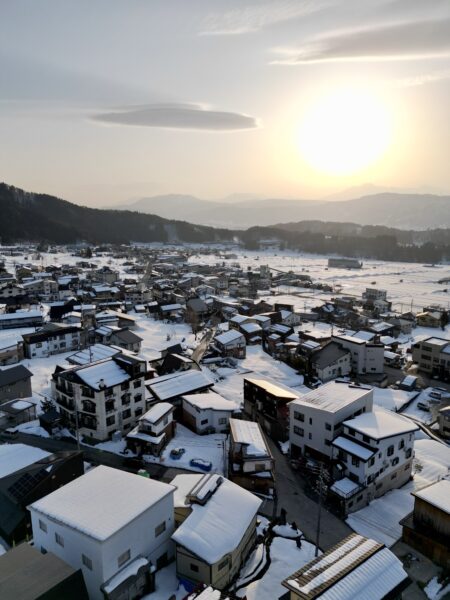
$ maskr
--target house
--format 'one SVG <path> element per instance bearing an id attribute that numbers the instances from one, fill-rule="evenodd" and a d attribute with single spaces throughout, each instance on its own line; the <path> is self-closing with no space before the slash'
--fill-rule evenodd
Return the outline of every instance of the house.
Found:
<path id="1" fill-rule="evenodd" d="M 311 457 L 328 463 L 332 457 L 332 442 L 343 431 L 343 422 L 352 417 L 372 410 L 373 402 L 373 390 L 362 386 L 351 384 L 338 380 L 334 380 L 296 399 L 289 404 L 290 418 L 290 424 L 289 437 L 292 457 Z"/>
<path id="2" fill-rule="evenodd" d="M 161 365 L 159 369 L 159 374 L 164 375 L 177 372 L 187 371 L 191 369 L 200 370 L 200 367 L 196 361 L 189 357 L 181 353 L 173 352 L 167 352 L 162 360 Z"/>
<path id="3" fill-rule="evenodd" d="M 324 383 L 340 377 L 349 375 L 352 367 L 351 362 L 351 352 L 335 341 L 330 341 L 323 346 L 315 349 L 310 356 L 310 362 L 312 374 Z"/>
<path id="4" fill-rule="evenodd" d="M 18 311 L 11 313 L 0 314 L 0 330 L 7 329 L 35 327 L 42 327 L 44 320 L 43 313 L 39 310 L 30 310 L 28 311 Z"/>
<path id="5" fill-rule="evenodd" d="M 299 393 L 288 387 L 270 380 L 244 377 L 244 412 L 248 415 L 251 420 L 258 422 L 269 436 L 278 441 L 286 441 L 289 436 L 289 411 L 288 404 L 298 398 Z"/>
<path id="6" fill-rule="evenodd" d="M 401 593 L 410 582 L 401 562 L 391 551 L 382 544 L 360 535 L 353 533 L 318 557 L 309 562 L 282 582 L 289 592 L 288 600 L 331 600 L 335 599 L 344 600 L 387 600 L 401 597 Z"/>
<path id="7" fill-rule="evenodd" d="M 423 312 L 416 314 L 416 320 L 417 326 L 424 327 L 439 328 L 441 325 L 441 313 L 438 311 L 423 311 Z"/>
<path id="8" fill-rule="evenodd" d="M 139 456 L 146 454 L 159 456 L 166 445 L 173 437 L 175 433 L 175 423 L 173 419 L 174 408 L 170 403 L 164 402 L 159 402 L 139 418 L 138 426 L 127 434 L 126 439 L 127 447 Z"/>
<path id="9" fill-rule="evenodd" d="M 22 364 L 10 367 L 0 369 L 0 403 L 10 400 L 21 398 L 28 398 L 32 396 L 31 378 L 33 374 L 25 367 Z"/>
<path id="10" fill-rule="evenodd" d="M 214 337 L 214 344 L 218 351 L 222 357 L 231 357 L 239 359 L 244 359 L 246 356 L 246 340 L 244 335 L 240 332 L 234 329 L 230 329 Z"/>
<path id="11" fill-rule="evenodd" d="M 81 452 L 73 451 L 59 451 L 52 454 L 43 450 L 22 444 L 1 444 L 0 449 L 0 536 L 13 546 L 31 536 L 31 525 L 27 508 L 28 504 L 43 497 L 76 478 L 84 474 L 83 456 Z"/>
<path id="12" fill-rule="evenodd" d="M 226 432 L 229 428 L 229 421 L 236 409 L 235 403 L 225 399 L 220 395 L 212 391 L 207 392 L 187 395 L 182 396 L 182 420 L 184 424 L 198 434 Z"/>
<path id="13" fill-rule="evenodd" d="M 48 323 L 39 330 L 33 333 L 23 335 L 24 354 L 28 358 L 43 358 L 56 354 L 75 350 L 81 348 L 83 331 L 79 326 L 73 325 L 68 325 Z"/>
<path id="14" fill-rule="evenodd" d="M 208 391 L 213 387 L 213 383 L 204 375 L 202 371 L 190 369 L 184 372 L 178 372 L 154 378 L 146 387 L 154 398 L 149 401 L 155 403 L 159 401 L 170 402 L 176 409 L 175 417 L 180 419 L 182 412 L 182 397 L 187 394 L 191 394 Z"/>
<path id="15" fill-rule="evenodd" d="M 430 337 L 415 343 L 412 347 L 412 359 L 418 366 L 419 370 L 435 375 L 445 377 L 450 371 L 450 339 L 435 337 Z"/>
<path id="16" fill-rule="evenodd" d="M 256 539 L 256 523 L 257 513 L 262 501 L 254 495 L 227 479 L 216 474 L 196 475 L 178 475 L 171 482 L 176 488 L 174 496 L 176 528 L 172 538 L 176 544 L 176 561 L 178 577 L 189 591 L 199 584 L 211 585 L 219 591 L 233 582 L 254 546 Z"/>
<path id="17" fill-rule="evenodd" d="M 249 490 L 272 495 L 275 486 L 274 481 L 274 460 L 259 424 L 251 421 L 245 421 L 232 418 L 229 421 L 230 428 L 229 461 L 230 467 L 229 478 L 241 486 Z"/>
<path id="18" fill-rule="evenodd" d="M 0 596 L 5 600 L 16 598 L 22 600 L 55 600 L 59 598 L 66 600 L 89 600 L 81 569 L 74 569 L 58 557 L 51 553 L 42 554 L 39 550 L 27 543 L 22 543 L 0 556 Z"/>
<path id="19" fill-rule="evenodd" d="M 118 431 L 125 433 L 132 429 L 146 408 L 145 389 L 146 361 L 129 355 L 118 354 L 108 358 L 84 365 L 65 368 L 57 366 L 51 381 L 52 394 L 64 423 L 80 435 L 99 441 L 110 439 L 113 432 Z"/>
<path id="20" fill-rule="evenodd" d="M 414 443 L 414 432 L 418 430 L 418 426 L 410 420 L 391 411 L 378 408 L 370 412 L 362 413 L 355 417 L 344 421 L 342 433 L 332 440 L 332 455 L 334 471 L 337 475 L 337 481 L 330 489 L 340 498 L 340 508 L 345 515 L 361 508 L 375 498 L 382 496 L 388 491 L 402 486 L 411 478 Z"/>
<path id="21" fill-rule="evenodd" d="M 438 411 L 438 415 L 439 435 L 446 439 L 450 439 L 450 405 L 442 408 Z"/>
<path id="22" fill-rule="evenodd" d="M 0 419 L 0 428 L 4 428 L 13 427 L 22 423 L 25 423 L 36 419 L 36 401 L 31 398 L 29 399 L 18 399 L 6 401 L 1 404 Z"/>
<path id="23" fill-rule="evenodd" d="M 90 600 L 102 600 L 112 598 L 137 598 L 152 590 L 152 571 L 165 565 L 173 553 L 171 538 L 174 524 L 173 503 L 174 486 L 105 466 L 99 466 L 29 506 L 35 547 L 45 552 L 51 552 L 74 568 L 82 570 Z"/>
<path id="24" fill-rule="evenodd" d="M 352 372 L 356 375 L 382 374 L 384 371 L 384 344 L 369 342 L 356 336 L 342 335 L 333 335 L 332 340 L 341 345 L 341 347 L 351 352 Z"/>
<path id="25" fill-rule="evenodd" d="M 13 333 L 0 337 L 0 366 L 5 366 L 9 365 L 14 364 L 20 361 L 24 358 L 23 347 L 23 343 L 20 337 Z"/>
<path id="26" fill-rule="evenodd" d="M 143 339 L 135 333 L 126 328 L 124 329 L 114 330 L 111 334 L 109 341 L 112 344 L 129 351 L 139 353 L 141 349 L 141 346 Z"/>
<path id="27" fill-rule="evenodd" d="M 247 344 L 259 344 L 262 339 L 262 329 L 260 325 L 253 322 L 243 323 L 239 325 L 239 329 L 243 334 L 246 340 Z"/>
<path id="28" fill-rule="evenodd" d="M 447 570 L 450 565 L 450 480 L 443 479 L 413 493 L 414 499 L 414 510 L 400 522 L 403 527 L 402 539 L 408 544 Z"/>

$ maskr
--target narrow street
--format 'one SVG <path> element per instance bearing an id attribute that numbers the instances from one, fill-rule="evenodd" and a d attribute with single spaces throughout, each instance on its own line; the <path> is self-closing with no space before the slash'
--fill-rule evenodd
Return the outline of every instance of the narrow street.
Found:
<path id="1" fill-rule="evenodd" d="M 291 467 L 286 456 L 282 454 L 277 445 L 271 440 L 267 438 L 273 456 L 275 460 L 275 470 L 277 493 L 277 512 L 280 513 L 280 509 L 284 508 L 287 512 L 287 518 L 289 522 L 295 521 L 297 525 L 309 541 L 315 543 L 317 525 L 318 505 L 315 501 L 308 497 L 303 489 L 304 483 L 299 476 Z M 322 507 L 321 516 L 321 524 L 319 545 L 322 550 L 326 550 L 339 542 L 354 531 L 337 517 Z"/>

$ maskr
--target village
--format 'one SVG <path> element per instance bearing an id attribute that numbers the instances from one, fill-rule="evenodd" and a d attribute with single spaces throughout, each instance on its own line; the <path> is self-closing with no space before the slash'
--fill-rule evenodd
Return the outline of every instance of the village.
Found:
<path id="1" fill-rule="evenodd" d="M 271 238 L 252 251 L 235 244 L 132 244 L 125 246 L 0 246 L 0 588 L 7 594 L 34 586 L 46 598 L 184 600 L 312 600 L 316 598 L 443 598 L 450 590 L 450 353 L 449 269 L 415 264 L 409 282 L 396 265 L 341 258 L 291 256 Z"/>

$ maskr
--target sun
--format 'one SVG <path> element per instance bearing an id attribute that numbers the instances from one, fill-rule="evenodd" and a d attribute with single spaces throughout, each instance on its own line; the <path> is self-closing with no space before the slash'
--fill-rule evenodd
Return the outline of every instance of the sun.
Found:
<path id="1" fill-rule="evenodd" d="M 333 92 L 319 99 L 306 110 L 298 130 L 298 146 L 303 160 L 316 170 L 325 174 L 337 176 L 346 176 L 354 174 L 367 168 L 380 159 L 385 153 L 391 141 L 392 126 L 389 112 L 383 100 L 374 93 L 367 91 L 346 89 Z"/>

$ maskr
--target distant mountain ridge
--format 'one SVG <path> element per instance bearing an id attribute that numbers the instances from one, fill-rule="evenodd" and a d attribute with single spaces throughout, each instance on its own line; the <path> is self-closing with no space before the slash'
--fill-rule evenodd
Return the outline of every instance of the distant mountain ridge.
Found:
<path id="1" fill-rule="evenodd" d="M 20 240 L 41 241 L 56 243 L 74 243 L 78 241 L 87 241 L 93 243 L 127 243 L 131 241 L 142 242 L 191 242 L 220 241 L 232 238 L 233 232 L 205 226 L 198 226 L 178 220 L 165 219 L 155 215 L 144 215 L 136 212 L 126 211 L 94 209 L 76 205 L 50 195 L 29 192 L 0 182 L 0 239 L 2 243 L 9 243 Z"/>
<path id="2" fill-rule="evenodd" d="M 335 222 L 350 222 L 362 225 L 380 225 L 405 229 L 413 229 L 446 228 L 450 227 L 450 196 L 440 196 L 433 194 L 420 194 L 389 192 L 380 192 L 349 200 L 332 201 L 322 200 L 293 200 L 273 198 L 240 201 L 234 202 L 202 200 L 193 196 L 172 194 L 141 199 L 125 206 L 115 207 L 120 210 L 124 209 L 158 215 L 165 218 L 177 218 L 209 226 L 244 229 L 253 226 L 272 226 L 277 223 L 284 223 L 311 220 L 323 220 Z"/>

